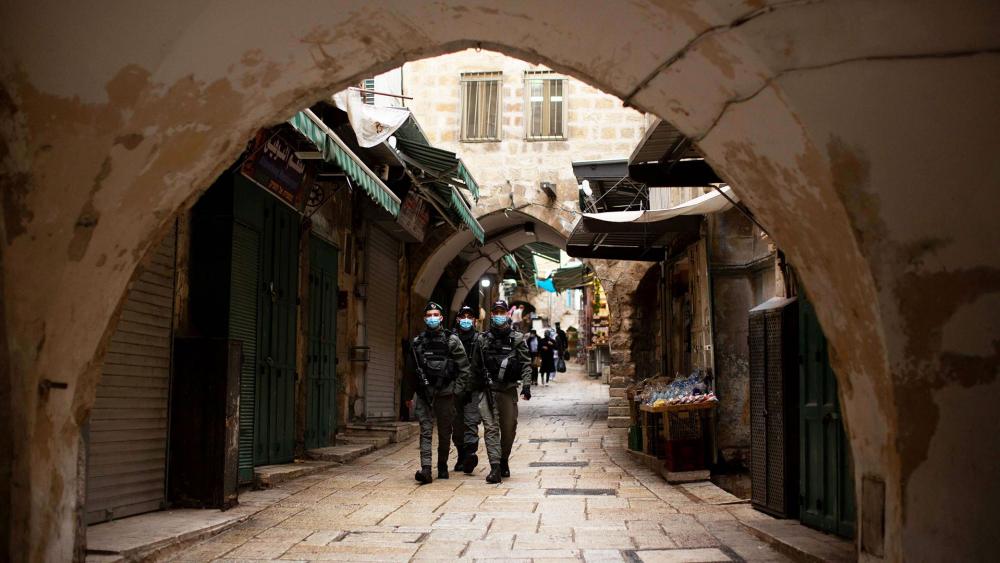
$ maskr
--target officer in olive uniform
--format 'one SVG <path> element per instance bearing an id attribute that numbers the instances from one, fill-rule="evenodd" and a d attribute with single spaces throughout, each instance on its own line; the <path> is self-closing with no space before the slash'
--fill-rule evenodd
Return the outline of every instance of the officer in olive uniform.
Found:
<path id="1" fill-rule="evenodd" d="M 491 466 L 491 471 L 486 479 L 487 483 L 500 483 L 502 477 L 510 477 L 508 462 L 516 432 L 517 420 L 518 385 L 522 384 L 521 395 L 525 400 L 530 400 L 531 371 L 530 356 L 523 334 L 512 327 L 508 313 L 509 307 L 505 301 L 501 300 L 494 303 L 490 320 L 490 329 L 480 335 L 471 359 L 473 378 L 472 382 L 485 386 L 483 396 L 480 402 L 480 412 L 484 426 L 484 437 Z"/>
<path id="2" fill-rule="evenodd" d="M 472 473 L 478 463 L 477 451 L 479 444 L 478 430 L 480 421 L 479 405 L 482 395 L 482 388 L 465 388 L 459 394 L 456 390 L 455 401 L 455 417 L 453 423 L 452 439 L 458 454 L 458 459 L 454 468 L 455 471 L 464 471 L 468 474 Z M 458 313 L 455 331 L 462 343 L 467 355 L 471 355 L 477 338 L 479 334 L 475 327 L 476 312 L 470 306 L 462 306 Z"/>
<path id="3" fill-rule="evenodd" d="M 431 452 L 434 418 L 438 427 L 438 479 L 449 478 L 447 463 L 454 412 L 454 394 L 460 381 L 468 381 L 470 365 L 460 338 L 442 327 L 442 306 L 430 301 L 425 308 L 425 330 L 412 340 L 410 360 L 416 378 L 415 409 L 420 426 L 420 450 L 421 470 L 416 472 L 415 479 L 422 484 L 432 482 L 431 468 L 432 456 Z"/>

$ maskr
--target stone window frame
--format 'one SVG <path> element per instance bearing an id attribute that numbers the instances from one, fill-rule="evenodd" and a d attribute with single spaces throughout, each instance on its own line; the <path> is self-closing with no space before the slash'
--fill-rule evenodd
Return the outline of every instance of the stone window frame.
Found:
<path id="1" fill-rule="evenodd" d="M 482 71 L 478 72 L 463 72 L 460 76 L 460 97 L 461 101 L 460 128 L 459 138 L 461 142 L 500 142 L 502 138 L 503 125 L 502 121 L 503 75 L 502 71 Z M 484 115 L 478 113 L 480 105 L 485 105 L 495 113 L 495 118 L 492 125 L 495 130 L 490 131 L 490 121 L 488 113 Z M 485 131 L 470 131 L 472 122 L 478 122 L 476 129 L 485 129 Z M 489 88 L 483 88 L 482 84 L 494 82 L 492 94 Z M 475 96 L 476 105 L 469 104 L 471 95 Z M 467 114 L 474 109 L 478 112 L 474 117 Z"/>
<path id="2" fill-rule="evenodd" d="M 523 77 L 524 85 L 524 140 L 529 141 L 567 141 L 567 92 L 568 78 L 551 70 L 526 70 Z M 551 104 L 556 101 L 561 105 L 558 111 L 559 121 L 559 129 L 558 134 L 532 134 L 532 129 L 534 113 L 532 104 L 540 101 L 543 114 L 546 109 L 551 113 Z M 552 100 L 555 96 L 551 94 L 551 86 L 543 85 L 542 100 L 534 100 L 532 94 L 532 83 L 545 83 L 558 82 L 559 86 L 558 100 Z M 545 89 L 550 90 L 548 94 L 549 100 L 545 99 Z"/>

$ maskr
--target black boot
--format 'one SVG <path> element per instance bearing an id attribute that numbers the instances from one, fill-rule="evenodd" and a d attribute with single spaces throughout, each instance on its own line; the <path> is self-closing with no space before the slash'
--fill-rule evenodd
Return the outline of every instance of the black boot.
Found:
<path id="1" fill-rule="evenodd" d="M 472 474 L 478 464 L 478 457 L 475 450 L 469 445 L 467 453 L 464 459 L 463 466 L 463 471 L 467 474 Z"/>
<path id="2" fill-rule="evenodd" d="M 500 471 L 502 477 L 506 478 L 510 477 L 510 471 L 509 467 L 508 460 L 502 459 L 500 463 Z"/>
<path id="3" fill-rule="evenodd" d="M 438 463 L 438 479 L 449 479 L 449 473 L 447 463 L 448 462 Z"/>
<path id="4" fill-rule="evenodd" d="M 433 480 L 431 470 L 431 466 L 427 465 L 423 465 L 421 470 L 420 470 L 415 473 L 415 479 L 422 484 L 430 484 Z"/>
<path id="5" fill-rule="evenodd" d="M 458 455 L 453 471 L 457 472 L 462 471 L 464 465 L 464 461 L 465 457 L 463 448 L 458 448 Z"/>
<path id="6" fill-rule="evenodd" d="M 500 465 L 498 464 L 491 464 L 491 470 L 489 474 L 486 478 L 486 482 L 492 484 L 502 483 Z"/>

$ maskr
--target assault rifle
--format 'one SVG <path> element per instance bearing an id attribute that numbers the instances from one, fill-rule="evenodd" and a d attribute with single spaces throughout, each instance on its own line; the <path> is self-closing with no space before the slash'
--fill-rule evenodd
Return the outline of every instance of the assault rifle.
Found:
<path id="1" fill-rule="evenodd" d="M 416 347 L 411 345 L 411 354 L 413 355 L 416 377 L 417 375 L 417 388 L 416 392 L 419 397 L 424 400 L 433 413 L 433 397 L 430 391 L 430 384 L 417 356 Z"/>
<path id="2" fill-rule="evenodd" d="M 495 398 L 492 387 L 494 383 L 492 376 L 488 368 L 483 351 L 482 343 L 481 342 L 476 344 L 480 354 L 481 362 L 486 381 L 486 386 L 485 393 L 491 413 L 495 413 Z"/>

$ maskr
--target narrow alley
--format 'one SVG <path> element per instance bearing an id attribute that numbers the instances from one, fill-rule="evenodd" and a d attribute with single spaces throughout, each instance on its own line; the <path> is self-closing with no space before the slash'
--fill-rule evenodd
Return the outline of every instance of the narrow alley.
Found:
<path id="1" fill-rule="evenodd" d="M 283 498 L 241 525 L 174 555 L 172 561 L 298 560 L 430 561 L 543 560 L 712 562 L 719 561 L 785 561 L 784 557 L 743 529 L 741 519 L 770 519 L 707 482 L 673 487 L 629 457 L 624 446 L 624 430 L 607 428 L 607 388 L 572 368 L 549 387 L 539 388 L 530 402 L 520 401 L 520 425 L 511 464 L 512 477 L 497 486 L 484 483 L 485 468 L 481 463 L 472 477 L 453 473 L 451 478 L 420 487 L 411 478 L 418 464 L 416 438 L 322 473 L 282 484 L 266 493 Z"/>

